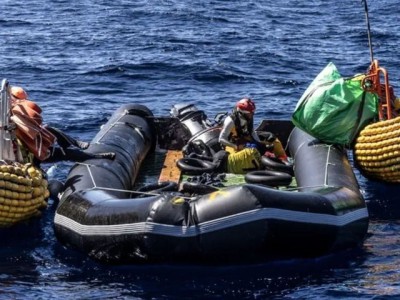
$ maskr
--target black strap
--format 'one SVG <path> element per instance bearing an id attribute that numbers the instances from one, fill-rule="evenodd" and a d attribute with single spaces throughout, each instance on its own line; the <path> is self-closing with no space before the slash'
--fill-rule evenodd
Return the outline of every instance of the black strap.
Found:
<path id="1" fill-rule="evenodd" d="M 253 122 L 251 122 L 247 121 L 247 134 L 244 133 L 241 125 L 240 120 L 239 112 L 237 111 L 236 111 L 232 113 L 231 118 L 232 118 L 234 122 L 237 135 L 239 137 L 251 136 L 251 132 L 253 131 Z"/>
<path id="2" fill-rule="evenodd" d="M 358 133 L 358 131 L 361 121 L 363 114 L 365 104 L 366 100 L 366 91 L 363 91 L 362 95 L 362 99 L 358 109 L 357 116 L 357 120 L 353 129 L 353 131 L 350 137 L 351 137 L 351 143 L 353 143 L 353 141 Z M 350 144 L 349 146 L 351 146 Z"/>

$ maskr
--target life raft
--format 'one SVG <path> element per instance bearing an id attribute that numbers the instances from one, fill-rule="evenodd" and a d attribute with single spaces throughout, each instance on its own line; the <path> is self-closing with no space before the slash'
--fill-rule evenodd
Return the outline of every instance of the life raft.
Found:
<path id="1" fill-rule="evenodd" d="M 369 220 L 366 205 L 344 150 L 339 147 L 323 144 L 293 126 L 289 121 L 275 123 L 278 127 L 273 127 L 269 121 L 260 125 L 261 129 L 276 128 L 284 132 L 278 135 L 281 140 L 288 141 L 288 148 L 295 161 L 295 175 L 298 185 L 295 191 L 284 191 L 257 184 L 242 184 L 214 189 L 208 189 L 204 194 L 188 196 L 179 191 L 144 194 L 133 189 L 140 167 L 147 155 L 153 152 L 157 137 L 152 113 L 149 109 L 140 105 L 130 104 L 119 108 L 93 139 L 88 151 L 111 151 L 117 154 L 114 160 L 92 159 L 74 165 L 67 177 L 65 188 L 54 217 L 55 233 L 59 241 L 65 245 L 78 249 L 92 258 L 107 263 L 132 263 L 189 261 L 198 263 L 214 261 L 219 262 L 243 261 L 281 257 L 311 257 L 359 246 L 366 236 Z M 216 147 L 218 131 L 193 124 L 201 132 L 186 133 Z M 171 133 L 163 127 L 163 132 Z M 191 111 L 191 115 L 200 116 Z"/>

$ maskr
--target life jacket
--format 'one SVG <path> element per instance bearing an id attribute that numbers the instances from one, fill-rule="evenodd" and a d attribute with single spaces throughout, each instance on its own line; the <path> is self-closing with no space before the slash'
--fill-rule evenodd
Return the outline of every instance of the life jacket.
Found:
<path id="1" fill-rule="evenodd" d="M 19 101 L 19 102 L 12 106 L 12 114 L 14 115 L 18 115 L 27 116 L 34 120 L 35 121 L 40 125 L 42 125 L 43 121 L 43 119 L 39 111 L 31 107 L 32 106 L 26 101 Z"/>
<path id="2" fill-rule="evenodd" d="M 43 118 L 40 114 L 42 111 L 38 105 L 31 101 L 27 100 L 20 100 L 13 103 L 10 120 L 16 125 L 15 135 L 26 148 L 38 159 L 42 161 L 49 157 L 51 153 L 49 148 L 56 142 L 56 137 L 42 125 Z"/>
<path id="3" fill-rule="evenodd" d="M 240 144 L 244 144 L 250 141 L 252 141 L 252 136 L 251 136 L 253 129 L 253 122 L 250 122 L 246 120 L 246 123 L 242 125 L 240 121 L 240 117 L 239 113 L 235 109 L 232 114 L 230 116 L 232 119 L 234 123 L 234 128 L 230 134 L 229 136 L 229 140 L 238 145 Z"/>

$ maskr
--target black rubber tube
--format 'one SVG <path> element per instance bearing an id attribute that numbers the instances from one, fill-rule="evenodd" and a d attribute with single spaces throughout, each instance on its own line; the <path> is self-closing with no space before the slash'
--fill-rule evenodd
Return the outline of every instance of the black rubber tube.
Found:
<path id="1" fill-rule="evenodd" d="M 287 173 L 283 172 L 268 170 L 257 170 L 259 171 L 254 171 L 250 172 L 245 175 L 245 181 L 248 183 L 260 184 L 274 187 L 279 186 L 287 186 L 291 183 L 292 179 L 292 176 Z"/>
<path id="2" fill-rule="evenodd" d="M 261 161 L 262 165 L 267 169 L 269 170 L 273 170 L 287 173 L 291 175 L 292 176 L 294 176 L 293 165 L 287 165 L 277 158 L 272 158 L 264 156 L 262 156 Z"/>
<path id="3" fill-rule="evenodd" d="M 177 167 L 183 172 L 187 174 L 200 175 L 198 174 L 207 173 L 211 173 L 216 170 L 217 165 L 214 163 L 209 161 L 197 159 L 195 158 L 182 158 L 177 161 Z"/>

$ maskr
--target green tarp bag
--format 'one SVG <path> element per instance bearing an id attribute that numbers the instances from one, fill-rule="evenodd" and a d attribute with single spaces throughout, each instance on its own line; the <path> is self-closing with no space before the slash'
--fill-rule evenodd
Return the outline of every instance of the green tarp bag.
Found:
<path id="1" fill-rule="evenodd" d="M 301 97 L 292 116 L 292 121 L 296 126 L 318 139 L 326 143 L 343 145 L 349 147 L 362 129 L 370 122 L 378 117 L 378 99 L 377 95 L 363 90 L 361 85 L 364 74 L 350 78 L 343 78 L 339 73 L 336 67 L 333 63 L 329 63 L 313 81 Z"/>

